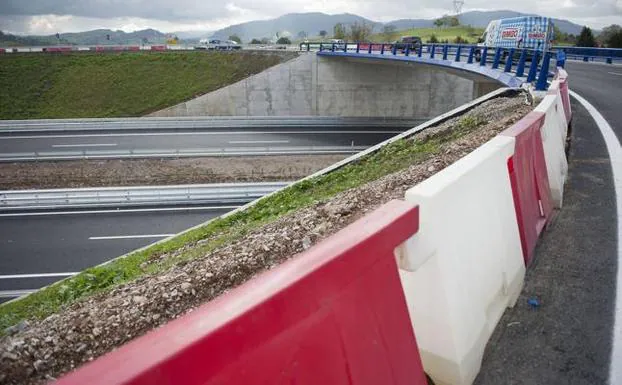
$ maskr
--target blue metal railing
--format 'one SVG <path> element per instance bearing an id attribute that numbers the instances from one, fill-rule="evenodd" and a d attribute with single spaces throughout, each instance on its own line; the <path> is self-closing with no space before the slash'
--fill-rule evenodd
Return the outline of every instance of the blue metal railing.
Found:
<path id="1" fill-rule="evenodd" d="M 349 52 L 363 54 L 412 56 L 422 58 L 447 61 L 462 62 L 466 61 L 467 64 L 474 64 L 478 62 L 480 67 L 487 67 L 508 73 L 514 73 L 516 77 L 524 78 L 527 71 L 526 82 L 535 82 L 537 90 L 546 90 L 548 86 L 548 78 L 553 75 L 549 72 L 551 58 L 555 58 L 555 53 L 526 49 L 507 48 L 470 45 L 442 44 L 425 44 L 414 46 L 400 44 L 382 43 L 349 43 L 300 43 L 300 51 L 312 51 Z"/>
<path id="2" fill-rule="evenodd" d="M 565 52 L 568 59 L 582 60 L 586 62 L 591 61 L 602 61 L 612 65 L 614 61 L 622 61 L 622 49 L 610 48 L 575 47 L 556 46 L 552 48 L 555 51 L 563 50 Z"/>

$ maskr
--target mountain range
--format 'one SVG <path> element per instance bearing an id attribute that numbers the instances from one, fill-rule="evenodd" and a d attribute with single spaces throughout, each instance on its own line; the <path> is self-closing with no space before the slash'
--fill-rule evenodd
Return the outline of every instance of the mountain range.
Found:
<path id="1" fill-rule="evenodd" d="M 230 26 L 214 32 L 212 37 L 225 39 L 232 35 L 237 35 L 244 41 L 248 41 L 254 38 L 274 37 L 277 33 L 297 37 L 300 32 L 304 32 L 309 36 L 318 36 L 320 31 L 324 30 L 331 34 L 335 24 L 340 23 L 346 24 L 363 23 L 371 26 L 375 32 L 380 32 L 385 25 L 392 25 L 398 30 L 414 28 L 426 28 L 433 27 L 434 19 L 402 19 L 381 23 L 357 15 L 349 14 L 329 15 L 322 13 L 292 13 L 271 20 L 253 21 Z M 486 27 L 491 20 L 522 16 L 533 16 L 527 14 L 511 11 L 476 11 L 466 12 L 458 16 L 461 24 L 476 27 Z M 581 32 L 582 26 L 563 19 L 554 19 L 554 23 L 562 32 L 577 35 Z"/>
<path id="2" fill-rule="evenodd" d="M 183 42 L 190 43 L 198 42 L 198 38 L 211 36 L 215 38 L 227 39 L 232 35 L 238 35 L 245 43 L 255 38 L 273 38 L 278 34 L 282 36 L 290 35 L 296 38 L 302 32 L 309 36 L 318 36 L 321 31 L 325 31 L 331 36 L 335 24 L 340 23 L 347 25 L 355 23 L 363 23 L 372 27 L 375 33 L 382 31 L 383 27 L 389 25 L 394 26 L 396 30 L 403 30 L 413 28 L 426 28 L 433 27 L 434 19 L 402 19 L 381 23 L 353 14 L 344 14 L 332 15 L 316 12 L 309 13 L 293 13 L 269 20 L 254 21 L 233 25 L 214 32 L 202 31 L 179 32 L 170 34 L 166 34 L 153 29 L 147 29 L 128 33 L 118 30 L 101 29 L 75 33 L 61 33 L 58 39 L 55 35 L 43 36 L 18 36 L 0 33 L 0 45 L 39 45 L 62 44 L 88 45 L 107 44 L 159 44 L 164 43 L 168 35 L 177 35 Z M 491 20 L 529 15 L 517 12 L 504 10 L 500 11 L 477 11 L 465 12 L 459 16 L 461 24 L 476 27 L 486 27 Z M 554 19 L 554 23 L 562 32 L 576 35 L 580 33 L 582 26 L 563 19 Z"/>

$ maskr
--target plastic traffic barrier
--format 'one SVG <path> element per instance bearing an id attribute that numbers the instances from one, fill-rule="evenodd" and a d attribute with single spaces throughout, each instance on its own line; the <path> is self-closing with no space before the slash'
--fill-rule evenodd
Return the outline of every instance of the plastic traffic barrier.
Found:
<path id="1" fill-rule="evenodd" d="M 544 123 L 545 114 L 539 112 L 531 112 L 510 128 L 504 131 L 499 135 L 515 138 L 515 145 L 514 156 L 508 160 L 508 169 L 512 185 L 517 220 L 521 237 L 521 243 L 525 262 L 527 266 L 532 260 L 538 238 L 551 218 L 553 209 L 542 139 L 540 131 Z"/>
<path id="2" fill-rule="evenodd" d="M 564 108 L 565 113 L 568 124 L 570 124 L 572 116 L 572 112 L 570 102 L 569 88 L 568 81 L 568 75 L 566 71 L 562 68 L 557 67 L 557 78 L 560 83 L 560 91 Z"/>
<path id="3" fill-rule="evenodd" d="M 420 385 L 426 384 L 397 269 L 394 249 L 418 230 L 418 207 L 405 202 L 392 201 L 309 250 L 184 316 L 100 358 L 58 381 L 57 385 L 219 384 L 238 385 L 259 384 L 363 384 L 367 385 L 387 384 Z"/>
<path id="4" fill-rule="evenodd" d="M 421 207 L 420 230 L 397 251 L 400 272 L 425 371 L 437 385 L 470 385 L 479 371 L 486 344 L 506 307 L 513 306 L 521 290 L 525 271 L 507 163 L 514 151 L 514 139 L 509 137 L 496 137 L 452 165 L 407 191 L 406 200 Z"/>
<path id="5" fill-rule="evenodd" d="M 561 97 L 558 89 L 551 87 L 548 94 L 543 99 L 535 109 L 535 111 L 545 114 L 544 122 L 541 131 L 548 178 L 553 206 L 558 209 L 562 207 L 564 186 L 568 172 L 568 166 L 565 149 L 567 130 L 567 124 Z"/>

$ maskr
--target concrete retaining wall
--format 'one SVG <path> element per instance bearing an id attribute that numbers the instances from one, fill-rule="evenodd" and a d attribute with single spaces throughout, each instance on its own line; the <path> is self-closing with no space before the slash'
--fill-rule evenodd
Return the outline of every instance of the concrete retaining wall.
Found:
<path id="1" fill-rule="evenodd" d="M 234 84 L 166 109 L 151 114 L 150 116 L 170 117 L 193 116 L 349 116 L 430 118 L 446 112 L 502 86 L 502 84 L 482 76 L 425 64 L 380 60 L 359 59 L 335 57 L 319 57 L 313 54 L 302 54 L 298 58 L 279 65 Z"/>

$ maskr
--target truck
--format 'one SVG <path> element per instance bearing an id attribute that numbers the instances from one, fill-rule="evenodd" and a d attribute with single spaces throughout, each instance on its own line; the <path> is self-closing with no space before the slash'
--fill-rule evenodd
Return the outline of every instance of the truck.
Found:
<path id="1" fill-rule="evenodd" d="M 204 49 L 211 50 L 238 50 L 242 48 L 240 44 L 236 42 L 231 40 L 209 39 L 201 39 L 199 42 L 200 45 L 193 47 L 198 50 Z"/>
<path id="2" fill-rule="evenodd" d="M 551 18 L 538 16 L 525 16 L 519 17 L 494 20 L 489 23 L 478 44 L 478 46 L 509 48 L 514 48 L 518 49 L 525 48 L 542 52 L 547 51 L 551 49 L 554 36 L 554 26 Z M 481 56 L 479 48 L 476 52 L 476 58 L 479 62 Z"/>

